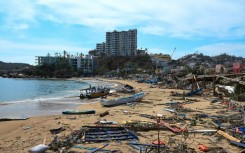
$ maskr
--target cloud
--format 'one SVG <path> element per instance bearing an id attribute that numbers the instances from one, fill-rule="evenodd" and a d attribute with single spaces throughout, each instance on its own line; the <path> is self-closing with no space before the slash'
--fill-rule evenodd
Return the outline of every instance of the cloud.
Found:
<path id="1" fill-rule="evenodd" d="M 18 43 L 10 41 L 4 40 L 0 40 L 0 46 L 5 46 L 0 48 L 0 60 L 4 60 L 14 62 L 19 62 L 33 64 L 35 63 L 35 56 L 46 56 L 49 52 L 52 56 L 56 52 L 62 53 L 65 49 L 68 53 L 72 54 L 81 53 L 87 53 L 90 48 L 86 48 L 77 46 L 72 46 L 68 44 L 68 45 L 62 44 L 64 45 L 54 44 L 51 45 L 47 44 L 34 44 L 22 43 Z"/>
<path id="2" fill-rule="evenodd" d="M 166 31 L 164 27 L 162 26 L 152 25 L 148 25 L 150 26 L 146 26 L 138 29 L 140 30 L 140 31 L 147 34 L 157 35 L 161 35 L 165 34 Z"/>
<path id="3" fill-rule="evenodd" d="M 26 23 L 31 23 L 35 22 L 36 12 L 34 4 L 31 0 L 11 0 L 13 1 L 5 0 L 1 0 L 0 3 L 0 13 L 4 14 L 5 16 L 5 27 L 10 29 L 13 28 L 13 30 L 23 30 L 28 28 L 30 26 Z"/>
<path id="4" fill-rule="evenodd" d="M 106 30 L 111 30 L 126 27 L 141 27 L 142 31 L 148 34 L 161 35 L 168 35 L 172 37 L 184 38 L 197 37 L 212 37 L 222 39 L 244 38 L 245 34 L 245 2 L 242 0 L 233 1 L 229 0 L 198 0 L 187 0 L 183 1 L 179 0 L 154 0 L 150 1 L 146 0 L 71 0 L 37 0 L 33 1 L 29 0 L 13 0 L 11 1 L 3 0 L 2 4 L 7 4 L 4 8 L 8 18 L 13 21 L 22 19 L 29 21 L 48 20 L 59 23 L 71 25 L 76 24 Z"/>
<path id="5" fill-rule="evenodd" d="M 16 30 L 24 30 L 29 28 L 29 25 L 27 24 L 22 23 L 20 24 L 16 24 L 10 27 Z"/>
<path id="6" fill-rule="evenodd" d="M 240 56 L 245 57 L 245 44 L 237 43 L 216 43 L 218 44 L 214 44 L 202 46 L 195 48 L 195 50 L 202 52 L 204 54 L 214 56 L 214 55 L 218 55 L 224 53 L 226 53 L 232 55 Z"/>

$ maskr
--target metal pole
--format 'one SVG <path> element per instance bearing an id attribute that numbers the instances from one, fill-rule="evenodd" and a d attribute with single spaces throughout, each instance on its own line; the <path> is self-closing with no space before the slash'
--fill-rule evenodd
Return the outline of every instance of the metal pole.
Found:
<path id="1" fill-rule="evenodd" d="M 160 122 L 160 117 L 157 117 L 158 131 L 158 153 L 160 153 L 160 128 L 159 130 Z"/>
<path id="2" fill-rule="evenodd" d="M 213 74 L 213 96 L 215 96 L 215 78 Z"/>

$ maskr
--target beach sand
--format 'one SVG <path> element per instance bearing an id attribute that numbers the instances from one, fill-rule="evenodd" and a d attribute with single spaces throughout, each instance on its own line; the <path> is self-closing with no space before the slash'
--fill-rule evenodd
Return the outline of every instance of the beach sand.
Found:
<path id="1" fill-rule="evenodd" d="M 55 135 L 50 134 L 50 129 L 57 128 L 62 126 L 66 129 L 58 134 L 58 137 L 64 137 L 69 135 L 70 133 L 80 129 L 83 125 L 93 125 L 97 121 L 106 119 L 107 120 L 119 122 L 130 120 L 144 120 L 154 122 L 154 120 L 138 116 L 141 114 L 147 114 L 155 116 L 158 114 L 163 114 L 166 118 L 174 115 L 164 110 L 165 106 L 161 104 L 173 101 L 177 101 L 181 102 L 181 100 L 173 100 L 174 97 L 170 97 L 170 92 L 173 91 L 183 92 L 182 90 L 170 89 L 151 88 L 150 85 L 129 80 L 101 80 L 104 81 L 124 84 L 128 84 L 136 88 L 137 91 L 143 91 L 146 95 L 143 100 L 134 106 L 124 105 L 108 108 L 102 107 L 99 101 L 86 104 L 81 104 L 77 109 L 81 110 L 92 109 L 96 110 L 96 114 L 86 115 L 56 115 L 48 116 L 32 117 L 27 120 L 17 121 L 8 121 L 0 122 L 0 152 L 3 153 L 17 152 L 24 153 L 34 146 L 42 144 L 45 138 L 46 144 L 51 143 Z M 199 142 L 209 147 L 222 147 L 233 153 L 241 151 L 241 149 L 229 144 L 229 141 L 224 138 L 215 143 L 215 137 L 201 134 L 189 134 L 187 141 L 188 146 L 194 148 L 197 152 L 201 152 L 198 148 Z M 213 109 L 214 106 L 210 104 L 210 101 L 204 99 L 203 97 L 195 96 L 193 98 L 201 101 L 184 105 L 185 108 L 190 108 L 197 111 L 201 111 L 210 114 L 214 114 L 218 110 L 223 110 L 225 106 L 215 105 L 215 109 Z M 126 144 L 129 141 L 122 141 L 121 143 L 117 142 L 110 142 L 108 146 L 104 149 L 116 149 L 126 153 L 129 152 L 138 152 Z M 139 137 L 139 142 L 152 144 L 150 143 L 157 139 L 157 131 L 151 131 L 147 132 L 136 132 Z M 166 143 L 171 138 L 173 138 L 180 142 L 183 135 L 177 135 L 167 130 L 160 130 L 160 139 Z M 190 127 L 194 129 L 214 129 L 209 124 L 199 125 L 198 122 L 197 126 Z M 93 143 L 87 144 L 80 144 L 86 147 L 93 147 L 100 146 L 104 143 Z M 100 118 L 99 114 L 109 110 L 109 115 Z M 78 149 L 71 149 L 78 152 L 87 152 L 86 150 Z M 125 94 L 115 93 L 112 97 L 118 97 Z M 188 125 L 188 120 L 185 125 L 178 125 L 180 126 L 184 126 Z M 191 112 L 189 114 L 198 113 L 196 112 Z M 124 111 L 128 112 L 126 115 Z M 77 119 L 70 119 L 74 117 Z"/>

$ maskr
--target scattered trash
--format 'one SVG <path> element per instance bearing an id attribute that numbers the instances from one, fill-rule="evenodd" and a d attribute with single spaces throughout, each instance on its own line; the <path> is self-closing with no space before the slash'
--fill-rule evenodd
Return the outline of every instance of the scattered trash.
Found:
<path id="1" fill-rule="evenodd" d="M 166 144 L 162 141 L 160 140 L 156 140 L 152 142 L 152 144 L 157 145 L 164 145 Z"/>
<path id="2" fill-rule="evenodd" d="M 106 111 L 98 115 L 101 117 L 105 117 L 103 116 L 109 115 L 109 111 Z"/>
<path id="3" fill-rule="evenodd" d="M 75 116 L 70 116 L 72 117 L 67 117 L 67 119 L 74 120 L 76 120 L 77 117 Z"/>
<path id="4" fill-rule="evenodd" d="M 53 134 L 57 134 L 65 130 L 63 127 L 61 127 L 54 129 L 50 129 L 50 133 Z"/>
<path id="5" fill-rule="evenodd" d="M 242 141 L 232 136 L 227 133 L 224 132 L 220 130 L 218 130 L 217 133 L 223 136 L 229 140 L 237 142 L 238 142 Z"/>
<path id="6" fill-rule="evenodd" d="M 239 147 L 244 148 L 245 148 L 245 144 L 244 143 L 236 142 L 238 141 L 231 140 L 230 143 Z"/>
<path id="7" fill-rule="evenodd" d="M 120 140 L 137 139 L 138 141 L 138 137 L 130 131 L 123 127 L 109 127 L 91 126 L 85 126 L 82 128 L 86 128 L 86 130 L 84 133 L 84 138 L 83 138 L 85 142 L 101 142 L 105 141 Z"/>
<path id="8" fill-rule="evenodd" d="M 190 97 L 191 96 L 195 95 L 202 92 L 204 90 L 201 88 L 199 89 L 197 89 L 186 94 L 186 96 Z"/>
<path id="9" fill-rule="evenodd" d="M 207 146 L 203 144 L 200 144 L 198 148 L 199 149 L 204 152 L 208 152 L 209 150 Z"/>
<path id="10" fill-rule="evenodd" d="M 89 153 L 93 153 L 98 151 L 104 148 L 110 144 L 108 142 L 106 143 L 100 147 L 94 149 L 88 152 Z"/>
<path id="11" fill-rule="evenodd" d="M 49 146 L 48 146 L 44 144 L 40 144 L 34 147 L 29 150 L 29 153 L 42 153 L 49 149 Z"/>
<path id="12" fill-rule="evenodd" d="M 165 108 L 165 110 L 169 112 L 173 113 L 177 112 L 173 109 L 171 109 Z"/>
<path id="13" fill-rule="evenodd" d="M 155 119 L 156 117 L 151 115 L 145 114 L 139 114 L 139 116 L 151 119 Z"/>
<path id="14" fill-rule="evenodd" d="M 31 126 L 26 126 L 22 127 L 23 130 L 27 130 L 31 128 Z"/>
<path id="15" fill-rule="evenodd" d="M 128 115 L 130 113 L 128 111 L 124 111 L 123 110 L 124 114 Z"/>
<path id="16" fill-rule="evenodd" d="M 105 124 L 109 124 L 116 125 L 118 124 L 118 122 L 112 121 L 103 120 L 101 121 L 95 122 L 95 124 L 103 124 L 101 125 Z"/>

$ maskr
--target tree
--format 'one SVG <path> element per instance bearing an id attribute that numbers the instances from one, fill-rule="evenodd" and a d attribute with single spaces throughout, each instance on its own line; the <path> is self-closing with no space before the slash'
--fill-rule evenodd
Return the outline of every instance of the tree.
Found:
<path id="1" fill-rule="evenodd" d="M 82 59 L 84 55 L 81 51 L 80 56 Z"/>
<path id="2" fill-rule="evenodd" d="M 63 54 L 63 58 L 66 58 L 67 57 L 67 53 L 64 49 Z"/>
<path id="3" fill-rule="evenodd" d="M 55 57 L 58 57 L 59 55 L 59 53 L 57 52 L 55 52 Z"/>

